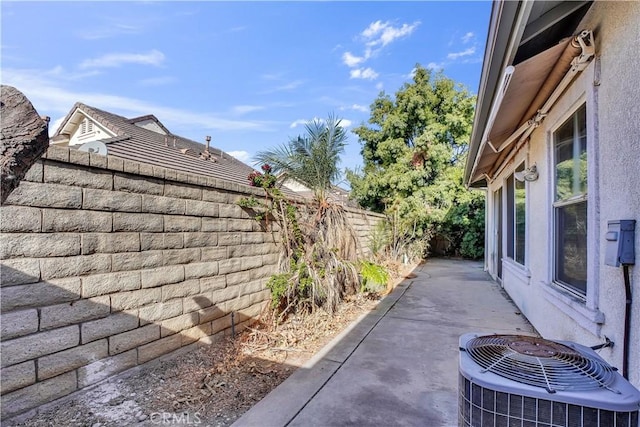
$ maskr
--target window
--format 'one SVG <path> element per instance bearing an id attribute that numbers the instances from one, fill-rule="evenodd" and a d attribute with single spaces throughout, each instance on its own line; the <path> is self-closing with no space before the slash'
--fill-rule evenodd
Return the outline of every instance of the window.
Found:
<path id="1" fill-rule="evenodd" d="M 553 133 L 554 153 L 555 187 L 553 207 L 554 211 L 555 233 L 555 281 L 581 296 L 586 296 L 587 282 L 587 162 L 586 107 L 583 105 Z"/>
<path id="2" fill-rule="evenodd" d="M 506 185 L 507 207 L 507 256 L 520 264 L 525 265 L 525 241 L 526 219 L 526 200 L 525 183 L 516 179 L 515 174 L 511 174 L 507 179 Z M 515 172 L 522 172 L 526 168 L 523 161 L 515 170 Z"/>

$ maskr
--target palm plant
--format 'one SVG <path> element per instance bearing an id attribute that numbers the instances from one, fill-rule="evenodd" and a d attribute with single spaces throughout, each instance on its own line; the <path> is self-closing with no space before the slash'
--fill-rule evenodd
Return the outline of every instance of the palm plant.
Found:
<path id="1" fill-rule="evenodd" d="M 271 288 L 273 293 L 275 288 L 279 289 L 276 299 L 284 314 L 290 309 L 299 309 L 303 306 L 324 306 L 332 313 L 345 294 L 357 292 L 360 282 L 355 265 L 357 258 L 357 241 L 355 233 L 348 220 L 344 208 L 340 205 L 331 203 L 328 197 L 330 189 L 340 176 L 338 165 L 346 143 L 347 136 L 340 119 L 330 114 L 326 121 L 315 120 L 305 124 L 306 133 L 274 149 L 260 152 L 254 158 L 259 162 L 270 165 L 274 173 L 281 174 L 305 185 L 313 191 L 315 203 L 309 207 L 309 215 L 296 224 L 287 224 L 290 219 L 283 214 L 288 210 L 281 207 L 283 225 L 282 230 L 284 254 L 280 262 L 280 273 L 273 281 Z M 296 233 L 287 231 L 295 229 Z M 283 278 L 286 283 L 283 288 Z"/>
<path id="2" fill-rule="evenodd" d="M 255 157 L 257 162 L 271 165 L 275 174 L 282 174 L 305 185 L 313 191 L 315 199 L 322 205 L 327 203 L 327 195 L 332 186 L 340 177 L 340 171 L 338 167 L 341 155 L 346 144 L 347 135 L 341 124 L 341 120 L 330 114 L 326 122 L 316 119 L 305 124 L 306 135 L 294 137 L 287 143 L 273 149 L 260 152 Z"/>

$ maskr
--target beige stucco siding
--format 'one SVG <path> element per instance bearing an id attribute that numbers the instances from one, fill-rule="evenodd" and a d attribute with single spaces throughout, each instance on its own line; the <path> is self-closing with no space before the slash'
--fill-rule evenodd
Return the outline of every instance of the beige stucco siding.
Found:
<path id="1" fill-rule="evenodd" d="M 527 243 L 525 268 L 509 260 L 503 261 L 503 285 L 519 307 L 545 338 L 569 340 L 590 346 L 604 342 L 606 336 L 616 343 L 615 347 L 600 350 L 599 354 L 616 367 L 622 368 L 624 310 L 625 302 L 622 269 L 604 265 L 605 238 L 608 220 L 635 219 L 640 229 L 640 53 L 640 2 L 595 2 L 579 28 L 593 30 L 597 45 L 597 58 L 576 79 L 555 105 L 541 126 L 531 135 L 530 142 L 523 146 L 515 158 L 489 186 L 488 199 L 522 160 L 526 160 L 528 167 L 536 162 L 540 176 L 538 181 L 527 183 Z M 585 102 L 587 108 L 588 156 L 589 165 L 588 190 L 588 290 L 586 303 L 564 294 L 553 285 L 553 242 L 552 215 L 553 173 L 552 132 Z M 631 383 L 640 387 L 640 266 L 631 268 L 634 302 L 632 320 L 629 370 Z M 495 240 L 493 229 L 493 206 L 489 206 L 488 251 L 489 257 Z M 637 249 L 636 262 L 640 263 L 640 232 L 636 232 L 635 242 Z M 490 258 L 488 264 L 491 274 L 497 274 Z"/>
<path id="2" fill-rule="evenodd" d="M 598 187 L 601 232 L 599 236 L 600 251 L 598 261 L 602 267 L 599 272 L 600 309 L 607 315 L 602 334 L 621 344 L 624 318 L 624 306 L 623 279 L 621 269 L 604 265 L 605 241 L 603 237 L 609 220 L 622 219 L 633 219 L 637 220 L 635 246 L 640 249 L 640 149 L 640 2 L 597 2 L 592 13 L 588 19 L 586 25 L 599 31 L 601 62 L 600 85 L 596 90 L 597 98 L 599 173 Z M 635 299 L 631 327 L 631 340 L 629 368 L 631 382 L 638 387 L 640 382 L 640 250 L 636 252 L 636 266 L 632 270 L 632 282 Z M 622 345 L 618 345 L 606 355 L 616 366 L 620 366 L 622 358 Z"/>

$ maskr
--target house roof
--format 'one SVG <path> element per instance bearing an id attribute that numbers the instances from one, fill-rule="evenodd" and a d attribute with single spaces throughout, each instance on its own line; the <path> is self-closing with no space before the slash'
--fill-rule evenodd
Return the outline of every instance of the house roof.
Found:
<path id="1" fill-rule="evenodd" d="M 314 198 L 314 193 L 311 189 L 301 182 L 291 177 L 286 173 L 283 172 L 278 175 L 278 179 L 282 184 L 282 186 L 290 189 L 303 197 L 311 199 Z M 331 185 L 331 187 L 327 194 L 328 199 L 346 206 L 359 207 L 357 201 L 350 199 L 350 192 L 347 190 L 336 185 Z"/>
<path id="2" fill-rule="evenodd" d="M 504 144 L 517 128 L 531 119 L 529 111 L 537 111 L 541 104 L 538 94 L 557 64 L 564 60 L 563 53 L 569 45 L 568 37 L 574 34 L 579 23 L 591 5 L 592 1 L 512 1 L 504 0 L 493 3 L 476 109 L 464 179 L 468 186 L 486 187 L 487 172 L 494 172 L 509 151 L 499 152 L 509 144 Z"/>
<path id="3" fill-rule="evenodd" d="M 205 154 L 206 148 L 203 144 L 172 134 L 154 115 L 149 115 L 130 119 L 81 103 L 76 103 L 57 130 L 53 137 L 54 141 L 66 138 L 84 116 L 88 116 L 115 136 L 100 140 L 107 146 L 108 154 L 125 159 L 172 169 L 184 172 L 203 175 L 226 180 L 241 184 L 248 185 L 248 175 L 255 169 L 217 148 L 209 148 L 209 155 Z M 162 130 L 166 131 L 166 135 L 139 126 L 134 123 L 153 120 Z"/>

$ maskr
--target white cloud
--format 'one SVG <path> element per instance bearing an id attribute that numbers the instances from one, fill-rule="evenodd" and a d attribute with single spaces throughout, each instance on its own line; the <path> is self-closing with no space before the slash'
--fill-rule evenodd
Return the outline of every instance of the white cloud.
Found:
<path id="1" fill-rule="evenodd" d="M 262 94 L 268 94 L 276 92 L 293 90 L 301 86 L 304 82 L 304 80 L 296 80 L 291 82 L 269 89 L 259 93 Z"/>
<path id="2" fill-rule="evenodd" d="M 280 86 L 275 89 L 279 91 L 288 90 L 292 90 L 297 88 L 303 84 L 303 80 L 297 80 Z"/>
<path id="3" fill-rule="evenodd" d="M 394 27 L 391 23 L 378 20 L 378 21 L 371 23 L 361 34 L 366 41 L 366 45 L 370 47 L 379 46 L 384 47 L 391 43 L 397 39 L 405 37 L 409 35 L 418 27 L 420 23 L 419 21 L 409 24 L 404 23 L 399 27 Z"/>
<path id="4" fill-rule="evenodd" d="M 104 55 L 96 58 L 84 60 L 78 67 L 82 69 L 95 68 L 108 68 L 119 67 L 125 64 L 134 64 L 158 66 L 161 65 L 165 58 L 165 55 L 161 52 L 157 50 L 153 50 L 147 53 L 113 53 Z"/>
<path id="5" fill-rule="evenodd" d="M 38 111 L 51 115 L 66 115 L 76 102 L 82 102 L 92 106 L 126 116 L 139 116 L 149 114 L 154 114 L 170 128 L 174 126 L 191 127 L 197 126 L 206 129 L 232 131 L 250 129 L 260 131 L 269 131 L 273 130 L 272 124 L 264 121 L 246 121 L 229 119 L 211 112 L 201 112 L 175 108 L 154 104 L 143 100 L 104 93 L 86 92 L 78 92 L 64 88 L 60 81 L 40 70 L 24 69 L 8 69 L 3 69 L 3 83 L 17 87 L 24 93 Z"/>
<path id="6" fill-rule="evenodd" d="M 296 120 L 290 124 L 289 128 L 295 128 L 299 126 L 303 126 L 313 122 L 326 123 L 326 120 L 321 118 L 315 117 L 312 119 L 308 120 L 304 119 L 300 119 Z M 346 128 L 351 126 L 352 125 L 352 121 L 347 119 L 340 119 L 340 127 Z"/>
<path id="7" fill-rule="evenodd" d="M 77 72 L 66 70 L 63 66 L 58 65 L 52 69 L 44 71 L 45 75 L 62 80 L 69 81 L 73 81 L 101 74 L 101 71 L 95 70 L 90 70 L 81 72 Z"/>
<path id="8" fill-rule="evenodd" d="M 350 78 L 355 79 L 360 79 L 375 80 L 380 75 L 371 68 L 362 68 L 362 65 L 367 62 L 370 58 L 376 57 L 383 48 L 398 39 L 411 35 L 420 24 L 418 20 L 410 24 L 404 23 L 398 27 L 387 21 L 378 20 L 369 24 L 360 34 L 360 42 L 364 43 L 364 51 L 362 55 L 358 56 L 349 51 L 344 52 L 342 56 L 342 60 L 344 64 L 353 69 L 350 72 Z"/>
<path id="9" fill-rule="evenodd" d="M 344 64 L 350 67 L 354 67 L 359 65 L 360 64 L 365 61 L 365 57 L 359 57 L 354 55 L 350 52 L 345 52 L 342 57 L 343 61 Z"/>
<path id="10" fill-rule="evenodd" d="M 166 85 L 172 83 L 176 81 L 176 78 L 171 76 L 162 76 L 160 77 L 154 77 L 140 80 L 139 83 L 144 86 L 159 86 Z"/>
<path id="11" fill-rule="evenodd" d="M 289 128 L 295 128 L 299 126 L 303 126 L 310 122 L 310 120 L 303 119 L 300 119 L 296 120 L 289 125 Z"/>
<path id="12" fill-rule="evenodd" d="M 378 82 L 376 85 L 376 89 L 379 91 L 382 91 L 384 87 L 384 84 L 382 82 Z"/>
<path id="13" fill-rule="evenodd" d="M 54 135 L 57 129 L 59 128 L 63 121 L 66 116 L 62 116 L 57 119 L 56 120 L 49 123 L 48 131 L 50 137 Z"/>
<path id="14" fill-rule="evenodd" d="M 239 150 L 235 151 L 228 151 L 227 154 L 228 154 L 243 162 L 248 162 L 251 158 L 250 154 L 246 151 L 242 150 Z"/>
<path id="15" fill-rule="evenodd" d="M 358 104 L 354 104 L 350 106 L 344 106 L 340 107 L 341 112 L 342 111 L 347 110 L 351 110 L 363 112 L 368 112 L 369 110 L 370 109 L 366 106 Z"/>
<path id="16" fill-rule="evenodd" d="M 464 51 L 458 52 L 450 53 L 447 55 L 447 59 L 452 60 L 456 60 L 460 58 L 472 55 L 476 52 L 476 50 L 475 46 L 465 49 Z"/>
<path id="17" fill-rule="evenodd" d="M 76 33 L 79 37 L 88 40 L 95 40 L 115 37 L 122 35 L 133 35 L 142 32 L 142 28 L 136 25 L 112 22 L 108 24 L 93 27 L 89 29 L 81 30 Z"/>
<path id="18" fill-rule="evenodd" d="M 244 114 L 251 113 L 251 112 L 263 110 L 265 108 L 264 106 L 252 105 L 240 105 L 232 107 L 232 112 L 236 113 L 237 114 Z"/>
<path id="19" fill-rule="evenodd" d="M 265 73 L 260 76 L 261 79 L 268 80 L 281 80 L 283 76 L 283 73 Z"/>
<path id="20" fill-rule="evenodd" d="M 366 60 L 366 58 L 364 57 L 359 57 L 354 55 L 349 52 L 345 52 L 342 57 L 343 59 L 344 64 L 348 66 L 349 67 L 355 67 Z"/>
<path id="21" fill-rule="evenodd" d="M 379 21 L 372 22 L 366 29 L 362 31 L 361 35 L 366 38 L 371 38 L 373 37 L 385 28 L 388 24 L 388 22 L 382 23 L 382 21 L 378 20 Z"/>
<path id="22" fill-rule="evenodd" d="M 454 44 L 454 40 L 460 40 L 461 44 L 458 51 L 450 52 L 445 56 L 447 57 L 439 62 L 430 62 L 425 68 L 437 71 L 442 70 L 446 66 L 453 64 L 466 64 L 480 62 L 482 59 L 476 55 L 477 51 L 476 35 L 472 32 L 467 32 L 461 37 L 457 36 L 448 44 L 450 45 Z M 467 45 L 466 49 L 463 45 Z"/>
<path id="23" fill-rule="evenodd" d="M 354 69 L 350 71 L 350 78 L 355 79 L 361 79 L 374 80 L 378 78 L 379 74 L 376 72 L 371 68 L 360 68 L 358 69 Z"/>

